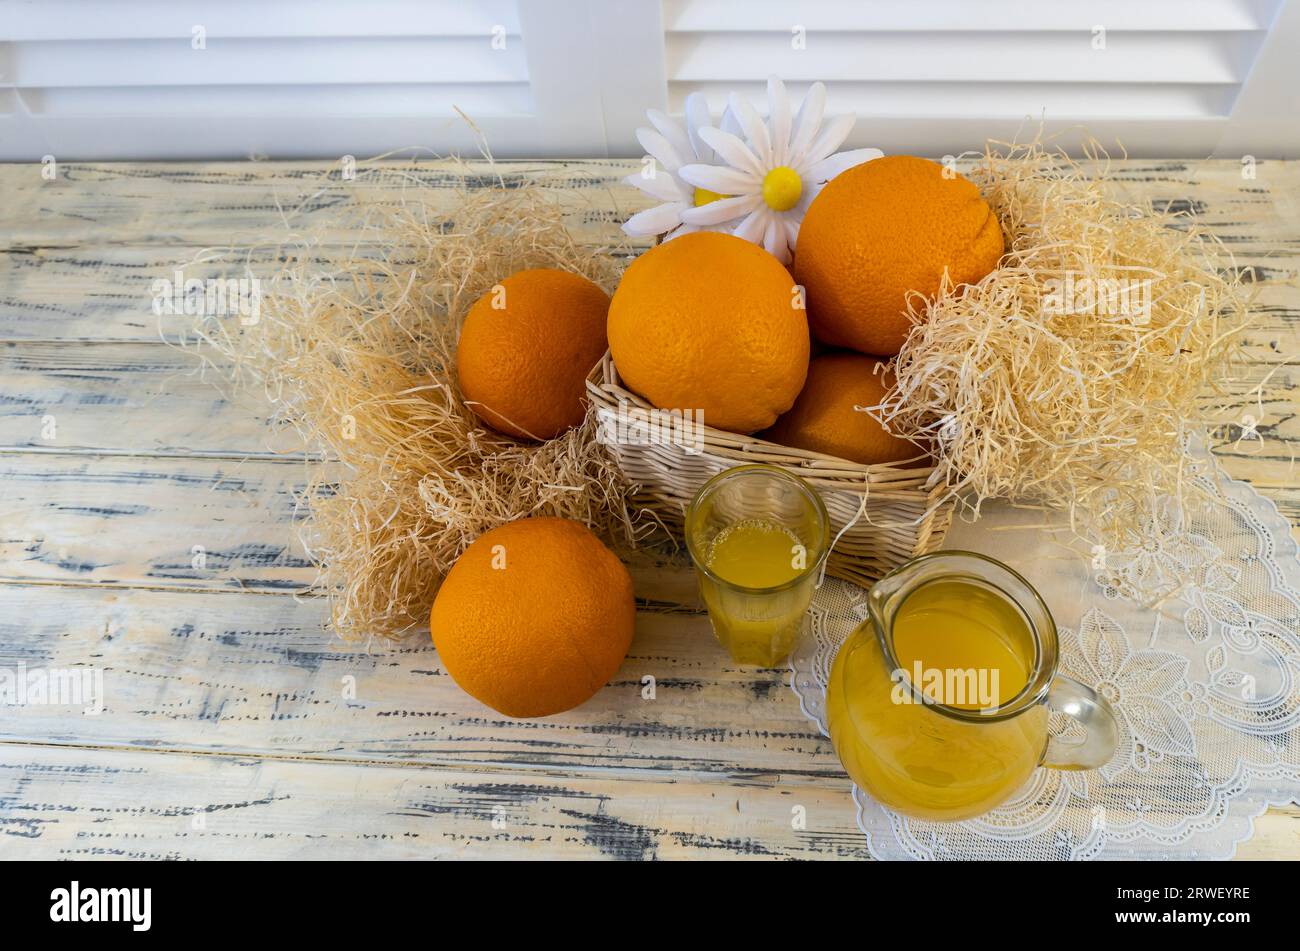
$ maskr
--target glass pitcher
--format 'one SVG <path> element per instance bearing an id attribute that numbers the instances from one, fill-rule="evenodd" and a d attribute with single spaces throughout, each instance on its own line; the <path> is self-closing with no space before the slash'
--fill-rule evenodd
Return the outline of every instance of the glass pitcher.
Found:
<path id="1" fill-rule="evenodd" d="M 1024 578 L 1000 562 L 972 552 L 944 551 L 916 558 L 882 578 L 868 593 L 869 617 L 838 650 L 829 679 L 827 697 L 828 726 L 837 755 L 853 781 L 888 808 L 922 819 L 959 820 L 984 813 L 1009 799 L 1037 768 L 1090 769 L 1106 764 L 1116 751 L 1118 730 L 1115 716 L 1107 702 L 1089 687 L 1059 674 L 1056 625 L 1040 596 Z M 909 597 L 924 605 L 926 586 L 957 581 L 962 587 L 945 590 L 971 590 L 984 604 L 972 604 L 971 616 L 991 605 L 1006 613 L 988 612 L 987 617 L 1015 618 L 999 647 L 1019 657 L 1026 683 L 1016 694 L 986 705 L 956 704 L 915 681 L 922 668 L 901 666 L 896 650 L 896 623 Z M 1048 734 L 1049 713 L 1067 714 L 1081 728 L 1056 737 Z M 910 617 L 959 619 L 963 612 L 923 614 L 914 606 Z M 935 630 L 935 637 L 954 633 Z"/>

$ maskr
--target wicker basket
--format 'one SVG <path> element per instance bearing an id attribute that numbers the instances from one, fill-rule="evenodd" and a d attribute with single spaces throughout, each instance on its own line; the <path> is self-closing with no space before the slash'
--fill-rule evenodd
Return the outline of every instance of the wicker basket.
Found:
<path id="1" fill-rule="evenodd" d="M 820 492 L 830 516 L 833 537 L 851 522 L 829 557 L 827 574 L 866 585 L 908 560 L 938 547 L 951 521 L 952 503 L 939 504 L 943 487 L 926 488 L 933 467 L 857 464 L 818 453 L 781 446 L 755 437 L 704 427 L 692 435 L 691 449 L 669 440 L 611 438 L 611 434 L 650 426 L 654 407 L 623 386 L 608 351 L 586 382 L 603 435 L 628 479 L 637 487 L 633 501 L 653 511 L 680 539 L 687 506 L 705 481 L 722 470 L 753 462 L 779 466 L 805 479 Z"/>

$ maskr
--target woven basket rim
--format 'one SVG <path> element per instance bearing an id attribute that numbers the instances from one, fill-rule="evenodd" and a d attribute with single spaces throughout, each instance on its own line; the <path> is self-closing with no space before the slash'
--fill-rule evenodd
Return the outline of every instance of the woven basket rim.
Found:
<path id="1" fill-rule="evenodd" d="M 706 424 L 700 427 L 700 442 L 702 450 L 717 457 L 735 459 L 738 463 L 763 461 L 797 469 L 800 475 L 826 487 L 852 491 L 867 488 L 873 495 L 891 489 L 930 496 L 942 493 L 943 485 L 929 485 L 936 471 L 935 465 L 862 464 L 817 452 L 786 446 L 753 436 L 716 429 Z M 593 368 L 586 381 L 587 393 L 600 419 L 622 409 L 634 418 L 648 418 L 649 414 L 661 411 L 625 386 L 619 375 L 610 351 L 606 350 L 600 362 Z M 680 452 L 686 451 L 680 446 L 674 448 Z"/>

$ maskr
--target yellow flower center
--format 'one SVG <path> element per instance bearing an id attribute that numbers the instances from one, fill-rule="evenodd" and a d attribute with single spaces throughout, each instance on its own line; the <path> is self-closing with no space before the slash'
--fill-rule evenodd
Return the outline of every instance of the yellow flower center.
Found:
<path id="1" fill-rule="evenodd" d="M 715 201 L 730 197 L 701 187 L 696 187 L 694 191 L 694 205 L 697 207 L 703 206 Z"/>
<path id="2" fill-rule="evenodd" d="M 783 212 L 795 207 L 801 197 L 802 183 L 798 173 L 788 166 L 779 166 L 768 172 L 763 180 L 762 191 L 764 201 L 772 210 Z"/>

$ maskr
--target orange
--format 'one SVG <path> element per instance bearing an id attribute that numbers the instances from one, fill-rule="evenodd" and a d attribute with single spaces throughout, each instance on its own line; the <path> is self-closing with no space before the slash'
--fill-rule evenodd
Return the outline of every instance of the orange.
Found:
<path id="1" fill-rule="evenodd" d="M 793 403 L 805 379 L 809 355 L 809 330 L 803 301 L 788 271 L 762 248 L 736 236 L 712 232 L 697 232 L 670 240 L 642 254 L 627 270 L 614 294 L 609 313 L 608 334 L 612 358 L 625 384 L 658 408 L 701 412 L 703 425 L 746 434 L 768 426 Z"/>
<path id="2" fill-rule="evenodd" d="M 430 612 L 431 636 L 444 666 L 458 685 L 477 700 L 510 717 L 542 717 L 565 711 L 588 700 L 615 674 L 631 645 L 636 611 L 631 578 L 625 566 L 593 533 L 578 521 L 538 516 L 511 522 L 480 535 L 461 555 L 443 581 Z"/>
<path id="3" fill-rule="evenodd" d="M 487 292 L 469 309 L 458 342 L 457 363 L 462 394 L 470 410 L 498 431 L 520 438 L 549 439 L 581 422 L 585 413 L 585 378 L 606 350 L 605 326 L 610 297 L 600 288 L 580 275 L 553 269 L 518 271 Z"/>
<path id="4" fill-rule="evenodd" d="M 976 283 L 994 268 L 1003 252 L 1003 237 L 997 217 L 971 181 L 928 160 L 912 156 L 889 156 L 855 166 L 833 178 L 811 203 L 799 231 L 793 274 L 806 291 L 812 333 L 826 343 L 888 357 L 898 353 L 910 329 L 905 300 L 910 290 L 932 298 L 938 291 L 945 268 L 956 284 Z"/>
<path id="5" fill-rule="evenodd" d="M 812 359 L 806 384 L 795 403 L 762 437 L 779 444 L 817 452 L 863 464 L 896 462 L 921 455 L 923 451 L 911 442 L 893 435 L 869 414 L 855 410 L 855 406 L 874 407 L 880 404 L 894 381 L 891 373 L 877 374 L 876 368 L 882 361 L 855 353 L 830 353 Z"/>

